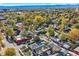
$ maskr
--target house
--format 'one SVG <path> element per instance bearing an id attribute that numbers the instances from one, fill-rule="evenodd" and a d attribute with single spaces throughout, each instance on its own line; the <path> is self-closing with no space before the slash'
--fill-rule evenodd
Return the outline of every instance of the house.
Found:
<path id="1" fill-rule="evenodd" d="M 0 16 L 0 21 L 4 23 L 4 24 L 8 22 L 7 21 L 3 16 Z"/>
<path id="2" fill-rule="evenodd" d="M 73 52 L 77 54 L 78 56 L 79 54 L 79 46 L 75 48 Z"/>
<path id="3" fill-rule="evenodd" d="M 0 16 L 0 21 L 7 20 L 2 16 Z"/>

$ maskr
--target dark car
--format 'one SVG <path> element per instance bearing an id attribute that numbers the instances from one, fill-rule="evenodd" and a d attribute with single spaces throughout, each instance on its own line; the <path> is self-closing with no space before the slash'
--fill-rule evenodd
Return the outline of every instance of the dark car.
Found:
<path id="1" fill-rule="evenodd" d="M 14 41 L 14 37 L 12 36 L 10 37 L 6 36 L 6 40 L 10 43 L 13 43 Z"/>

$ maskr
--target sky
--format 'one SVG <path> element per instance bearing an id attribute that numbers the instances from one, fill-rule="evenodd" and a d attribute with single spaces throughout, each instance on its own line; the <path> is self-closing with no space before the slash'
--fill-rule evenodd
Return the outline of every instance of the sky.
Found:
<path id="1" fill-rule="evenodd" d="M 76 0 L 0 0 L 0 3 L 72 3 L 70 4 L 74 3 L 78 3 L 74 1 L 78 1 Z"/>

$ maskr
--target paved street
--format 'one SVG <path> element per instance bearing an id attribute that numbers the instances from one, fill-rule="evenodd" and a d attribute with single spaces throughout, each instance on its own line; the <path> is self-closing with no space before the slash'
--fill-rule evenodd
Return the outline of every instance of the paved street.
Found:
<path id="1" fill-rule="evenodd" d="M 67 51 L 75 56 L 77 56 L 79 55 L 73 52 L 74 51 L 69 50 L 62 46 L 60 46 L 60 44 L 54 40 L 52 40 L 54 44 L 59 46 L 63 49 L 67 50 Z"/>
<path id="2" fill-rule="evenodd" d="M 16 51 L 16 54 L 17 56 L 20 56 L 19 52 L 18 52 L 18 49 L 13 44 L 8 42 L 6 39 L 4 39 L 5 45 L 6 47 L 9 47 L 9 48 L 15 48 Z M 5 37 L 4 37 L 5 38 Z"/>
<path id="3" fill-rule="evenodd" d="M 13 48 L 11 47 L 15 48 L 16 52 L 16 55 L 19 56 L 20 56 L 19 51 L 18 53 L 19 50 L 18 49 L 23 45 L 19 46 L 18 46 L 14 43 L 15 44 L 10 43 L 5 39 L 4 38 L 5 46 L 11 48 Z M 63 49 L 68 50 L 68 52 L 74 55 L 74 56 L 78 56 L 79 55 L 71 51 L 62 46 L 61 47 L 59 43 L 54 40 L 51 41 L 57 46 L 59 46 Z"/>

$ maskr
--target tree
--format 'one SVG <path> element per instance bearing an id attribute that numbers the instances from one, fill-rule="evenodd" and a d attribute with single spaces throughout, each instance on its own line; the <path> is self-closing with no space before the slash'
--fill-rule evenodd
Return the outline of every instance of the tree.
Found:
<path id="1" fill-rule="evenodd" d="M 21 33 L 22 38 L 23 37 L 27 37 L 27 33 L 25 31 Z"/>
<path id="2" fill-rule="evenodd" d="M 3 17 L 6 19 L 8 19 L 10 17 L 7 15 Z"/>
<path id="3" fill-rule="evenodd" d="M 2 41 L 3 40 L 3 36 L 1 32 L 0 33 L 0 43 L 3 48 L 4 46 L 4 45 Z"/>
<path id="4" fill-rule="evenodd" d="M 0 27 L 3 27 L 4 25 L 0 20 Z"/>
<path id="5" fill-rule="evenodd" d="M 44 16 L 44 20 L 43 18 L 44 22 L 45 23 L 49 23 L 50 19 L 49 15 Z"/>
<path id="6" fill-rule="evenodd" d="M 40 38 L 37 34 L 34 39 L 35 43 L 36 42 L 40 41 Z"/>
<path id="7" fill-rule="evenodd" d="M 49 36 L 54 36 L 55 33 L 53 27 L 50 25 L 49 24 L 48 30 Z"/>
<path id="8" fill-rule="evenodd" d="M 28 31 L 29 30 L 28 26 L 25 26 L 25 31 Z"/>
<path id="9" fill-rule="evenodd" d="M 43 17 L 41 16 L 35 16 L 35 20 L 37 23 L 41 23 L 43 21 Z"/>
<path id="10" fill-rule="evenodd" d="M 79 38 L 79 29 L 73 28 L 72 28 L 70 32 L 68 34 L 69 37 L 68 38 L 73 41 L 76 40 L 78 40 Z"/>
<path id="11" fill-rule="evenodd" d="M 67 40 L 68 36 L 68 34 L 63 32 L 63 33 L 60 34 L 59 38 L 63 41 Z"/>
<path id="12" fill-rule="evenodd" d="M 59 21 L 59 19 L 56 19 L 52 21 L 56 24 L 57 24 L 62 21 Z"/>
<path id="13" fill-rule="evenodd" d="M 67 23 L 68 23 L 69 19 L 67 19 L 63 16 L 61 16 L 61 19 L 60 30 L 58 31 L 62 32 L 62 31 Z"/>
<path id="14" fill-rule="evenodd" d="M 71 19 L 70 22 L 72 24 L 76 24 L 78 21 L 75 19 Z"/>
<path id="15" fill-rule="evenodd" d="M 15 24 L 15 20 L 11 19 L 7 21 L 9 22 L 9 25 L 10 23 L 13 27 Z"/>
<path id="16" fill-rule="evenodd" d="M 30 24 L 34 23 L 33 22 L 33 20 L 29 18 L 30 19 L 26 19 L 25 22 L 25 23 Z"/>
<path id="17" fill-rule="evenodd" d="M 24 21 L 24 17 L 20 16 L 17 16 L 16 18 L 18 22 L 23 22 Z"/>
<path id="18" fill-rule="evenodd" d="M 44 29 L 42 29 L 41 32 L 41 34 L 46 34 L 47 31 Z"/>
<path id="19" fill-rule="evenodd" d="M 75 28 L 79 29 L 79 23 L 77 24 L 76 24 L 72 27 Z"/>
<path id="20" fill-rule="evenodd" d="M 0 33 L 0 43 L 3 39 L 3 36 L 1 32 Z"/>
<path id="21" fill-rule="evenodd" d="M 13 36 L 14 34 L 14 32 L 12 28 L 7 28 L 6 32 L 8 36 Z"/>
<path id="22" fill-rule="evenodd" d="M 59 30 L 60 34 L 62 32 L 64 28 L 64 24 L 60 24 L 59 27 L 60 28 Z"/>
<path id="23" fill-rule="evenodd" d="M 6 48 L 4 52 L 4 55 L 8 56 L 12 56 L 16 55 L 16 52 L 14 48 Z"/>

